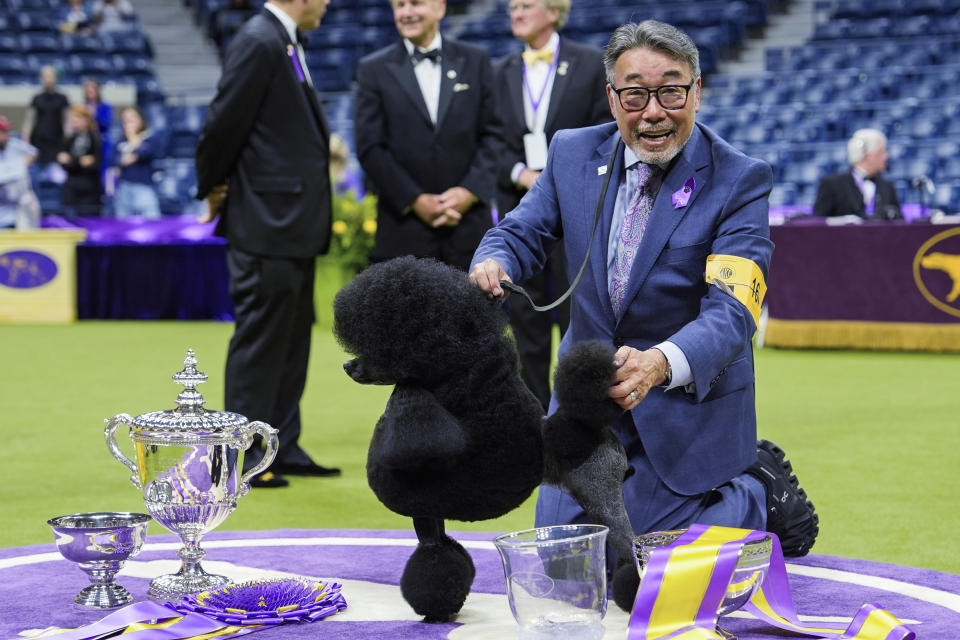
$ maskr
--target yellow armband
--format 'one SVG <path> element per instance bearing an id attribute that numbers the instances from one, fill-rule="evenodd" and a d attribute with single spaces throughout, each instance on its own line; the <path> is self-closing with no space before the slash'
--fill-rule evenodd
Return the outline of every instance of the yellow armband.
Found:
<path id="1" fill-rule="evenodd" d="M 705 273 L 705 279 L 707 283 L 719 282 L 726 286 L 722 287 L 749 310 L 758 328 L 762 303 L 767 289 L 762 271 L 756 263 L 748 259 L 733 255 L 713 254 L 707 257 Z"/>

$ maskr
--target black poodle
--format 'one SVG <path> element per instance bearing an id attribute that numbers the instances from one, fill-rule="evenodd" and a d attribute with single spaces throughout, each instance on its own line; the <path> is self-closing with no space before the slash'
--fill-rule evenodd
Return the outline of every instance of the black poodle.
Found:
<path id="1" fill-rule="evenodd" d="M 612 347 L 598 343 L 579 343 L 559 362 L 554 384 L 560 408 L 545 420 L 540 404 L 520 380 L 516 350 L 506 331 L 506 319 L 497 302 L 488 299 L 463 273 L 436 260 L 401 257 L 369 267 L 339 292 L 334 301 L 335 333 L 343 348 L 356 357 L 343 367 L 359 383 L 395 385 L 376 427 L 368 451 L 367 474 L 370 487 L 389 510 L 411 517 L 420 543 L 408 561 L 401 580 L 401 593 L 414 610 L 428 621 L 448 621 L 457 614 L 469 592 L 475 571 L 468 552 L 444 532 L 444 520 L 476 521 L 499 517 L 520 505 L 541 482 L 564 487 L 579 502 L 593 522 L 610 527 L 609 542 L 619 558 L 614 589 L 627 589 L 620 601 L 632 603 L 638 580 L 631 556 L 632 530 L 623 504 L 622 481 L 627 468 L 624 450 L 608 427 L 623 411 L 606 396 L 615 372 Z"/>

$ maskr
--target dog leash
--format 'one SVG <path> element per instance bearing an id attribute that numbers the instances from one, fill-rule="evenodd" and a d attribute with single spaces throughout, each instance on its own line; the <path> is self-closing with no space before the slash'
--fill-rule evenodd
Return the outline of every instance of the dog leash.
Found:
<path id="1" fill-rule="evenodd" d="M 613 166 L 616 160 L 620 148 L 623 143 L 619 135 L 608 162 L 603 183 L 596 207 L 594 220 L 590 238 L 582 264 L 574 280 L 569 287 L 560 297 L 550 304 L 540 306 L 535 303 L 527 292 L 522 286 L 506 280 L 501 280 L 500 285 L 505 289 L 523 296 L 535 311 L 541 312 L 551 310 L 566 300 L 573 292 L 579 283 L 587 266 L 594 239 L 599 223 L 610 179 L 613 172 Z"/>

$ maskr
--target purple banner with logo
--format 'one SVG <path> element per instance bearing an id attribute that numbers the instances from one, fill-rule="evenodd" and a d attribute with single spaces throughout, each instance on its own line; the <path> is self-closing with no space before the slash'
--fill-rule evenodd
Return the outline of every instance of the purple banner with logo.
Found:
<path id="1" fill-rule="evenodd" d="M 769 273 L 767 301 L 770 318 L 781 320 L 824 321 L 857 321 L 949 324 L 960 322 L 960 225 L 939 225 L 922 222 L 866 222 L 854 225 L 830 226 L 822 219 L 804 219 L 771 228 L 771 238 L 776 244 Z"/>

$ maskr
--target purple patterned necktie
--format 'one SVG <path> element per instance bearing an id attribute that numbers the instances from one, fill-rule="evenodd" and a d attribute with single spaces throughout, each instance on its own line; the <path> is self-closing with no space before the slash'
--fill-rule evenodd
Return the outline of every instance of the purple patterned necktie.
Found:
<path id="1" fill-rule="evenodd" d="M 646 188 L 659 168 L 643 163 L 637 163 L 635 167 L 637 172 L 637 188 L 629 203 L 618 238 L 613 277 L 610 284 L 610 292 L 611 303 L 616 316 L 620 317 L 623 300 L 633 263 L 644 231 L 654 204 L 655 196 Z"/>

